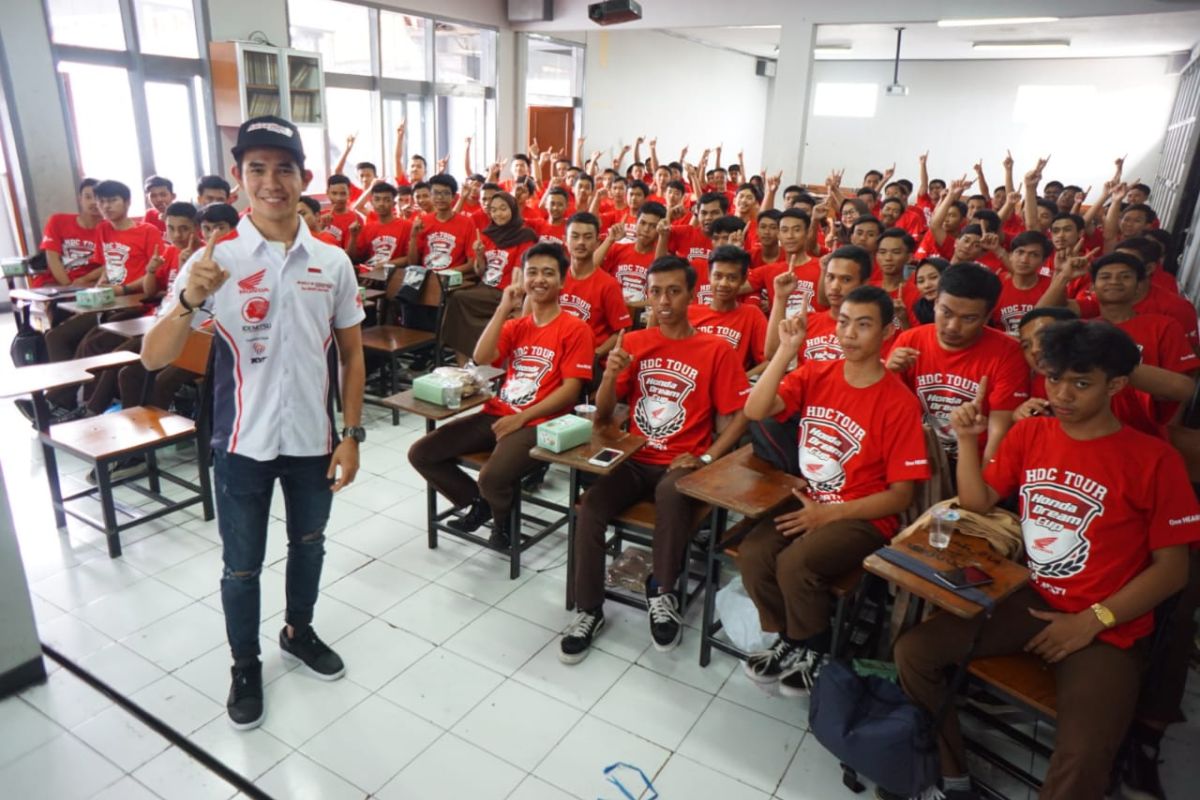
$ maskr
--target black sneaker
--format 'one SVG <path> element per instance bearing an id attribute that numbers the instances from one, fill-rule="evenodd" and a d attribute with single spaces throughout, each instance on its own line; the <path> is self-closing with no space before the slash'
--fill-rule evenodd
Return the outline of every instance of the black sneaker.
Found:
<path id="1" fill-rule="evenodd" d="M 522 480 L 522 490 L 526 492 L 533 492 L 540 488 L 545 481 L 550 465 L 544 464 L 532 472 L 525 476 Z"/>
<path id="2" fill-rule="evenodd" d="M 648 578 L 647 583 L 646 596 L 651 636 L 654 647 L 661 652 L 667 652 L 678 646 L 682 636 L 683 621 L 679 609 L 679 600 L 674 592 L 660 593 L 655 594 L 656 589 L 652 588 L 652 580 Z"/>
<path id="3" fill-rule="evenodd" d="M 447 522 L 447 526 L 462 533 L 472 533 L 493 517 L 489 504 L 480 497 L 474 501 L 468 509 L 465 515 L 451 519 Z"/>
<path id="4" fill-rule="evenodd" d="M 287 637 L 287 625 L 280 631 L 279 642 L 285 660 L 299 660 L 313 676 L 326 681 L 338 680 L 346 673 L 342 659 L 330 648 L 320 640 L 311 626 L 296 630 L 296 635 L 292 638 Z"/>
<path id="5" fill-rule="evenodd" d="M 587 656 L 593 639 L 604 626 L 604 618 L 602 608 L 594 611 L 581 611 L 563 633 L 560 643 L 559 660 L 566 664 L 577 664 Z"/>
<path id="6" fill-rule="evenodd" d="M 815 651 L 805 648 L 801 648 L 793 663 L 779 675 L 779 689 L 781 695 L 791 697 L 800 697 L 807 696 L 811 691 L 822 661 L 821 655 Z"/>
<path id="7" fill-rule="evenodd" d="M 253 661 L 240 665 L 235 663 L 231 670 L 232 681 L 227 701 L 227 712 L 231 726 L 237 730 L 250 730 L 261 725 L 264 715 L 262 677 L 262 664 L 256 657 Z"/>
<path id="8" fill-rule="evenodd" d="M 1129 750 L 1129 756 L 1126 762 L 1121 779 L 1121 787 L 1124 797 L 1130 800 L 1164 800 L 1165 796 L 1158 773 L 1159 756 L 1157 748 L 1152 747 L 1135 742 Z"/>
<path id="9" fill-rule="evenodd" d="M 506 520 L 502 522 L 494 523 L 492 531 L 489 537 L 489 545 L 498 550 L 509 551 L 511 544 L 510 536 L 508 530 L 508 522 Z"/>
<path id="10" fill-rule="evenodd" d="M 114 483 L 128 478 L 137 477 L 146 473 L 147 469 L 144 459 L 139 458 L 129 458 L 108 464 L 110 481 Z M 89 484 L 95 485 L 97 481 L 95 467 L 88 472 L 86 479 Z"/>
<path id="11" fill-rule="evenodd" d="M 22 398 L 14 401 L 16 407 L 29 422 L 36 425 L 36 419 L 33 401 L 28 398 Z"/>
<path id="12" fill-rule="evenodd" d="M 764 684 L 774 683 L 779 680 L 781 674 L 792 666 L 797 658 L 802 654 L 803 650 L 787 641 L 781 636 L 769 650 L 750 654 L 742 665 L 743 671 L 749 678 L 757 683 Z"/>

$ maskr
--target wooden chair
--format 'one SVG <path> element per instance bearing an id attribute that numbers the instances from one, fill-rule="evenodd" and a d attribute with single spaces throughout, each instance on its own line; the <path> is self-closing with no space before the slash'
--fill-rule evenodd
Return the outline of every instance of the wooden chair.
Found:
<path id="1" fill-rule="evenodd" d="M 52 426 L 40 435 L 43 444 L 55 450 L 61 450 L 92 464 L 97 486 L 54 499 L 56 511 L 68 514 L 106 533 L 110 558 L 122 555 L 119 532 L 198 503 L 202 505 L 204 520 L 211 520 L 214 515 L 209 463 L 206 403 L 200 402 L 196 421 L 150 405 L 144 405 Z M 157 450 L 190 440 L 196 441 L 199 476 L 197 484 L 161 469 L 157 461 Z M 194 331 L 189 335 L 182 353 L 171 365 L 207 377 L 212 337 L 210 332 Z M 121 509 L 132 520 L 118 523 L 113 488 L 123 485 L 157 502 L 161 507 L 149 512 L 133 509 Z M 147 474 L 112 481 L 109 465 L 128 459 L 145 459 Z M 66 505 L 72 501 L 92 495 L 101 503 L 103 519 L 99 520 Z M 162 480 L 190 490 L 191 495 L 176 502 L 160 494 Z M 149 373 L 141 401 L 149 402 L 157 373 Z M 148 484 L 144 487 L 137 482 L 144 477 Z M 51 486 L 58 485 L 56 473 Z"/>

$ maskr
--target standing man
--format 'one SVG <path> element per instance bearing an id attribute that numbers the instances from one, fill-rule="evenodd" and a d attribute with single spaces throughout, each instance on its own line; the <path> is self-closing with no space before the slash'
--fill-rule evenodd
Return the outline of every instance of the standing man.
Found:
<path id="1" fill-rule="evenodd" d="M 324 533 L 334 493 L 353 481 L 358 469 L 364 372 L 360 325 L 364 315 L 350 262 L 342 250 L 314 239 L 295 209 L 310 178 L 298 129 L 285 119 L 267 116 L 249 119 L 238 130 L 232 175 L 248 196 L 252 213 L 240 221 L 235 238 L 210 238 L 204 251 L 187 262 L 175 283 L 179 293 L 165 300 L 160 318 L 144 339 L 141 359 L 148 370 L 163 368 L 180 354 L 191 330 L 212 317 L 214 332 L 212 441 L 218 524 L 223 546 L 222 603 L 234 663 L 227 709 L 232 726 L 240 730 L 257 727 L 263 720 L 262 666 L 259 658 L 260 576 L 275 480 L 281 481 L 287 509 L 286 623 L 278 638 L 284 657 L 298 660 L 319 680 L 336 680 L 346 673 L 341 658 L 318 638 L 312 624 L 324 554 Z M 344 427 L 337 435 L 329 386 L 341 385 Z M 340 384 L 331 373 L 338 353 L 343 366 Z"/>

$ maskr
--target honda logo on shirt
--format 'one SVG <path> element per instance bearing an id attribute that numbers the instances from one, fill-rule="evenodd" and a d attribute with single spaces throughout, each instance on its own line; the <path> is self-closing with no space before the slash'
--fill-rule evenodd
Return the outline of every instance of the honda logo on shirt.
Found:
<path id="1" fill-rule="evenodd" d="M 266 298 L 258 297 L 252 297 L 247 300 L 242 309 L 242 315 L 245 321 L 252 324 L 262 322 L 267 317 L 270 307 L 270 303 Z"/>
<path id="2" fill-rule="evenodd" d="M 267 270 L 265 268 L 245 278 L 238 281 L 239 292 L 243 294 L 254 293 L 266 293 L 268 289 L 260 285 L 265 278 Z"/>

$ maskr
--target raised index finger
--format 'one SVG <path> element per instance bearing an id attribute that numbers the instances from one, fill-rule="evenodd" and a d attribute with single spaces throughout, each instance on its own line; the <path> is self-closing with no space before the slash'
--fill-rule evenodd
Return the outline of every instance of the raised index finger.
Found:
<path id="1" fill-rule="evenodd" d="M 218 236 L 214 235 L 207 241 L 202 259 L 203 260 L 208 261 L 212 261 L 213 252 L 216 242 Z"/>

